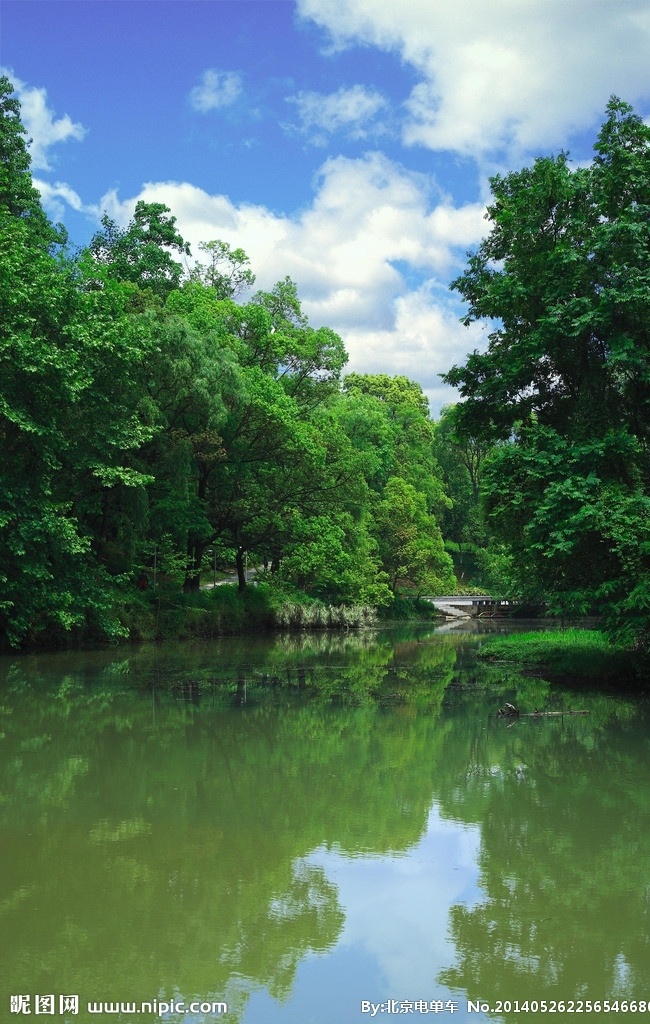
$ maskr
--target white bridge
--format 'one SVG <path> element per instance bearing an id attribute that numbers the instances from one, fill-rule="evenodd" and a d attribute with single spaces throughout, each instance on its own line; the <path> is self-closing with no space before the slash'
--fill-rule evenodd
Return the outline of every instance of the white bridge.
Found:
<path id="1" fill-rule="evenodd" d="M 460 618 L 491 617 L 507 615 L 516 606 L 516 602 L 504 600 L 496 600 L 489 595 L 483 594 L 470 595 L 428 596 L 423 599 L 432 603 L 440 613 L 449 618 Z"/>

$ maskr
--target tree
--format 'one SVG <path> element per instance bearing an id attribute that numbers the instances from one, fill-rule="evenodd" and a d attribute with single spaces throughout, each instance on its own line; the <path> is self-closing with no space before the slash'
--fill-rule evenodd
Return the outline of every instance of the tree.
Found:
<path id="1" fill-rule="evenodd" d="M 199 243 L 199 250 L 209 259 L 207 264 L 196 262 L 189 272 L 189 280 L 212 288 L 218 298 L 233 298 L 255 283 L 255 276 L 248 265 L 250 261 L 243 249 L 239 248 L 233 250 L 228 243 L 218 240 L 214 240 L 206 243 Z"/>
<path id="2" fill-rule="evenodd" d="M 383 566 L 389 576 L 394 593 L 405 587 L 419 593 L 442 594 L 454 588 L 456 583 L 451 558 L 445 551 L 441 533 L 435 518 L 428 513 L 424 496 L 401 478 L 393 477 L 388 482 L 375 515 L 375 529 Z"/>
<path id="3" fill-rule="evenodd" d="M 31 174 L 31 160 L 27 147 L 26 132 L 21 120 L 20 103 L 14 93 L 12 83 L 5 75 L 0 80 L 0 208 L 5 216 L 18 219 L 25 224 L 30 239 L 49 247 L 53 244 L 65 241 L 63 229 L 53 227 L 42 209 L 39 192 L 33 186 Z"/>
<path id="4" fill-rule="evenodd" d="M 10 95 L 6 78 L 1 84 L 0 139 L 2 144 L 0 203 L 0 443 L 2 447 L 2 487 L 0 491 L 0 635 L 13 645 L 47 635 L 58 638 L 93 621 L 104 634 L 120 630 L 113 613 L 110 581 L 95 556 L 91 533 L 85 522 L 87 481 L 111 483 L 126 479 L 128 471 L 121 456 L 130 447 L 139 427 L 129 415 L 127 425 L 116 402 L 108 399 L 121 391 L 113 350 L 99 326 L 118 333 L 117 351 L 129 347 L 112 315 L 102 321 L 95 299 L 109 301 L 109 295 L 92 298 L 79 288 L 75 265 L 53 249 L 61 237 L 49 224 L 33 187 L 17 102 Z M 98 388 L 97 369 L 108 376 L 108 388 Z"/>
<path id="5" fill-rule="evenodd" d="M 311 596 L 330 603 L 381 605 L 389 604 L 392 597 L 378 554 L 378 545 L 370 535 L 367 522 L 348 511 L 330 509 L 329 514 L 304 516 L 297 513 L 284 547 L 278 573 L 279 579 L 289 582 Z"/>
<path id="6" fill-rule="evenodd" d="M 451 508 L 443 512 L 444 535 L 457 543 L 483 544 L 484 530 L 481 513 L 480 498 L 483 467 L 489 448 L 480 438 L 463 433 L 459 423 L 461 410 L 457 404 L 443 407 L 439 420 L 435 425 L 434 451 L 447 491 L 452 503 Z"/>
<path id="7" fill-rule="evenodd" d="M 179 285 L 183 272 L 183 266 L 172 258 L 170 250 L 186 255 L 190 254 L 189 246 L 182 238 L 175 227 L 176 219 L 165 204 L 139 201 L 136 206 L 133 218 L 124 230 L 105 214 L 102 220 L 103 230 L 95 234 L 89 246 L 90 253 L 96 262 L 105 267 L 111 279 L 133 283 L 163 298 Z"/>
<path id="8" fill-rule="evenodd" d="M 184 318 L 203 338 L 214 359 L 227 352 L 234 368 L 231 378 L 223 377 L 221 391 L 223 414 L 219 429 L 224 454 L 210 465 L 208 474 L 199 479 L 200 529 L 194 530 L 190 538 L 190 570 L 187 589 L 198 587 L 200 567 L 204 551 L 216 542 L 234 551 L 240 589 L 247 585 L 244 568 L 247 554 L 279 562 L 297 516 L 316 516 L 335 508 L 342 485 L 333 485 L 340 459 L 313 418 L 316 410 L 336 391 L 342 366 L 347 358 L 341 339 L 327 328 L 312 329 L 301 309 L 295 284 L 287 278 L 268 292 L 259 292 L 246 305 L 239 305 L 230 298 L 219 298 L 217 290 L 193 280 L 169 296 L 166 310 Z"/>
<path id="9" fill-rule="evenodd" d="M 367 375 L 351 373 L 344 378 L 344 389 L 350 397 L 365 398 L 363 417 L 367 416 L 370 424 L 373 420 L 372 405 L 384 417 L 386 427 L 378 433 L 384 437 L 381 441 L 381 470 L 376 478 L 377 489 L 381 490 L 392 476 L 401 476 L 425 496 L 428 511 L 437 515 L 451 505 L 441 480 L 441 473 L 434 454 L 434 424 L 430 418 L 428 401 L 419 384 L 403 376 L 390 376 L 385 374 Z M 361 426 L 362 435 L 367 433 L 368 427 Z"/>
<path id="10" fill-rule="evenodd" d="M 592 605 L 619 621 L 650 622 L 650 595 L 644 582 L 650 569 L 650 520 L 646 501 L 650 485 L 650 174 L 650 129 L 625 102 L 611 99 L 590 166 L 572 169 L 566 154 L 539 159 L 529 168 L 490 180 L 495 201 L 487 208 L 492 231 L 469 260 L 468 268 L 452 285 L 470 304 L 464 323 L 486 318 L 494 322 L 487 352 L 470 354 L 464 366 L 452 368 L 444 377 L 467 399 L 459 409 L 464 428 L 487 441 L 499 441 L 486 472 L 486 491 L 490 524 L 519 557 L 521 591 L 543 592 L 559 609 L 581 611 Z"/>

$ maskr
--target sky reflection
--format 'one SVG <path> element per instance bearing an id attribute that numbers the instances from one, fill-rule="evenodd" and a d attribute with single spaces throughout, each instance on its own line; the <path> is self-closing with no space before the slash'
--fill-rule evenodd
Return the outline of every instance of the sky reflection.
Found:
<path id="1" fill-rule="evenodd" d="M 323 954 L 309 953 L 299 967 L 289 1006 L 276 1003 L 264 990 L 252 995 L 246 1009 L 246 1024 L 350 1024 L 371 1019 L 370 1014 L 361 1014 L 362 999 L 377 1003 L 387 1000 L 457 1000 L 459 1012 L 434 1015 L 434 1019 L 465 1020 L 467 998 L 436 982 L 440 971 L 453 963 L 456 954 L 448 933 L 449 908 L 457 903 L 472 906 L 481 899 L 477 861 L 480 838 L 480 828 L 441 818 L 437 804 L 432 805 L 423 837 L 407 853 L 393 856 L 349 855 L 342 849 L 317 848 L 306 860 L 309 864 L 323 868 L 327 879 L 336 886 L 345 916 L 344 926 L 335 948 Z M 406 1019 L 432 1019 L 428 1014 L 412 1014 Z M 488 1020 L 482 1014 L 472 1013 L 473 1022 Z M 387 1014 L 378 1013 L 374 1020 L 390 1019 Z"/>

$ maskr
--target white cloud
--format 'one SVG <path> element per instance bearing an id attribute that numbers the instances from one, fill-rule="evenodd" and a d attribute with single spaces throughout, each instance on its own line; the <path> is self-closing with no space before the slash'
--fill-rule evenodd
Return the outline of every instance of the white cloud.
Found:
<path id="1" fill-rule="evenodd" d="M 296 281 L 305 311 L 315 326 L 326 324 L 340 333 L 350 354 L 350 368 L 363 372 L 403 373 L 422 383 L 436 406 L 452 399 L 436 376 L 464 357 L 481 339 L 459 325 L 460 311 L 445 287 L 464 262 L 464 251 L 482 237 L 484 207 L 479 203 L 456 207 L 426 175 L 412 173 L 377 152 L 356 160 L 339 157 L 326 161 L 320 169 L 311 206 L 293 216 L 279 215 L 260 205 L 235 205 L 224 195 L 211 195 L 190 183 L 160 182 L 147 184 L 137 196 L 121 203 L 114 191 L 106 195 L 99 206 L 119 223 L 127 222 L 137 200 L 166 203 L 176 217 L 179 231 L 197 253 L 199 241 L 220 239 L 247 251 L 260 288 L 271 288 L 277 279 L 289 275 Z"/>
<path id="2" fill-rule="evenodd" d="M 468 351 L 486 348 L 485 328 L 475 323 L 469 329 L 462 326 L 459 320 L 460 310 L 453 301 L 443 295 L 434 283 L 428 282 L 419 289 L 397 297 L 394 302 L 394 322 L 384 330 L 349 327 L 344 336 L 350 358 L 348 371 L 396 374 L 401 374 L 419 383 L 428 399 L 432 413 L 437 416 L 442 406 L 458 400 L 458 392 L 443 383 L 439 375 L 450 370 L 454 364 L 462 364 Z"/>
<path id="3" fill-rule="evenodd" d="M 21 118 L 27 134 L 27 139 L 32 139 L 29 148 L 33 170 L 51 170 L 49 150 L 52 146 L 69 139 L 82 140 L 87 130 L 79 123 L 75 122 L 67 115 L 57 118 L 53 110 L 48 106 L 46 89 L 29 86 L 18 78 L 8 69 L 0 68 L 0 74 L 6 74 L 12 83 L 21 105 Z"/>
<path id="4" fill-rule="evenodd" d="M 206 113 L 212 110 L 225 108 L 232 105 L 242 93 L 243 89 L 241 75 L 231 71 L 221 71 L 212 68 L 205 70 L 202 74 L 200 84 L 192 89 L 189 97 L 191 106 L 200 113 Z"/>
<path id="5" fill-rule="evenodd" d="M 369 45 L 396 52 L 421 76 L 407 103 L 403 137 L 406 144 L 419 144 L 435 150 L 449 150 L 483 159 L 504 151 L 516 160 L 526 153 L 563 146 L 571 132 L 594 124 L 612 92 L 633 103 L 650 95 L 647 67 L 650 38 L 650 6 L 646 0 L 500 0 L 455 0 L 413 0 L 401 5 L 388 0 L 297 0 L 299 13 L 327 30 L 336 49 L 354 44 Z"/>
<path id="6" fill-rule="evenodd" d="M 342 87 L 335 93 L 325 94 L 312 91 L 301 91 L 295 96 L 287 97 L 287 102 L 295 105 L 301 122 L 301 127 L 304 132 L 310 135 L 316 144 L 325 145 L 330 134 L 343 130 L 354 139 L 362 139 L 385 130 L 383 125 L 377 121 L 377 115 L 386 110 L 388 103 L 378 91 L 356 85 L 348 88 Z"/>
<path id="7" fill-rule="evenodd" d="M 397 855 L 350 855 L 338 849 L 318 848 L 306 859 L 306 863 L 320 867 L 328 878 L 335 880 L 341 903 L 345 909 L 345 922 L 334 951 L 364 957 L 359 960 L 360 969 L 367 972 L 368 978 L 381 978 L 383 991 L 390 993 L 407 991 L 418 995 L 428 993 L 440 970 L 456 959 L 457 953 L 449 931 L 450 910 L 455 904 L 472 905 L 480 898 L 479 877 L 480 829 L 475 825 L 466 827 L 442 817 L 439 807 L 434 804 L 430 811 L 425 833 L 414 846 Z M 445 999 L 454 994 L 435 980 L 436 996 Z M 379 999 L 370 988 L 369 997 Z"/>
<path id="8" fill-rule="evenodd" d="M 57 182 L 52 184 L 37 178 L 33 178 L 33 185 L 39 191 L 43 207 L 49 218 L 56 223 L 64 219 L 66 205 L 77 212 L 83 213 L 96 220 L 101 214 L 99 208 L 93 204 L 84 204 L 77 192 L 64 182 Z"/>

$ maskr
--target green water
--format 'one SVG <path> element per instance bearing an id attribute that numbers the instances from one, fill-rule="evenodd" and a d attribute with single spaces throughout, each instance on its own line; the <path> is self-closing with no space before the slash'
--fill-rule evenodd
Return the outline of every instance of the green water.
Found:
<path id="1" fill-rule="evenodd" d="M 622 1000 L 650 1001 L 650 708 L 637 698 L 560 690 L 475 661 L 480 636 L 446 635 L 425 628 L 410 632 L 214 643 L 198 646 L 0 659 L 0 818 L 3 844 L 0 883 L 0 1022 L 44 1020 L 85 1024 L 89 1021 L 276 1024 L 355 1024 L 401 1020 L 531 1021 L 645 1019 L 647 1012 L 621 1012 Z M 494 712 L 507 699 L 525 708 L 587 709 L 589 715 L 503 721 Z M 618 1013 L 590 1008 L 587 1000 L 620 1000 Z"/>

